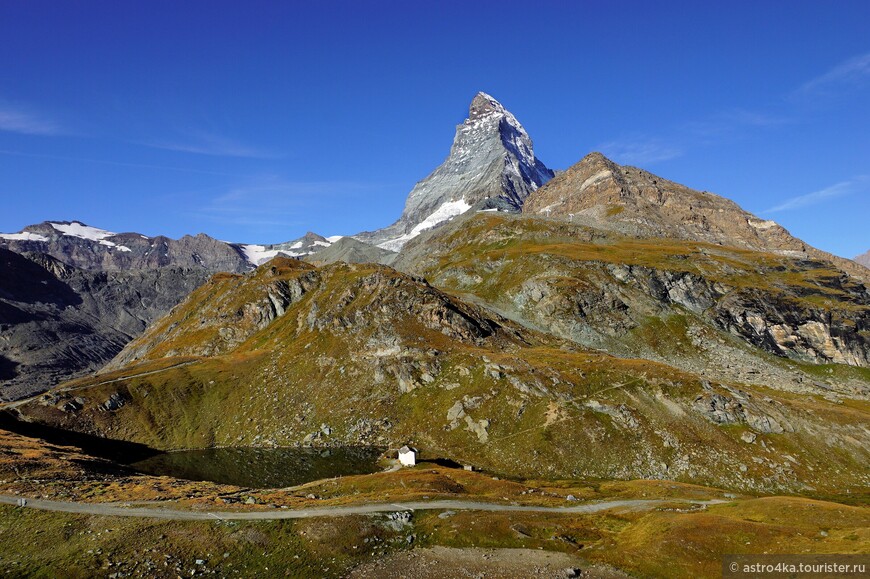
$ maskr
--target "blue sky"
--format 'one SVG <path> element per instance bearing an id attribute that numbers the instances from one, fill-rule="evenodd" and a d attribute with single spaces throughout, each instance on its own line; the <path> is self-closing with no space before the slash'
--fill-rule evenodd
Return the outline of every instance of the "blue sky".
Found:
<path id="1" fill-rule="evenodd" d="M 44 220 L 80 220 L 105 229 L 177 236 L 202 231 L 224 240 L 267 243 L 289 240 L 311 229 L 325 235 L 354 233 L 387 225 L 400 215 L 407 192 L 447 156 L 455 128 L 478 89 L 494 95 L 519 118 L 533 138 L 537 155 L 552 168 L 567 168 L 593 149 L 692 187 L 725 195 L 759 216 L 774 219 L 813 245 L 849 258 L 870 248 L 870 34 L 870 2 L 646 2 L 409 2 L 180 2 L 3 0 L 0 11 L 0 231 L 11 232 Z"/>

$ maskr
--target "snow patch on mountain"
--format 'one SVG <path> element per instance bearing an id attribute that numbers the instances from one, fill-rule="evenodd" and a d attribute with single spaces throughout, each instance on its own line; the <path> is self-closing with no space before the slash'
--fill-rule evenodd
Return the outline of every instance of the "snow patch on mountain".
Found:
<path id="1" fill-rule="evenodd" d="M 25 231 L 21 233 L 7 234 L 0 234 L 0 238 L 12 241 L 29 241 L 46 242 L 50 240 L 48 238 L 38 234 Z"/>
<path id="2" fill-rule="evenodd" d="M 48 222 L 54 229 L 66 236 L 74 237 L 91 241 L 96 241 L 100 245 L 118 250 L 122 252 L 131 252 L 132 250 L 128 247 L 120 245 L 106 239 L 106 238 L 118 235 L 117 233 L 89 226 L 79 222 L 64 223 Z M 48 241 L 45 237 L 43 240 Z"/>
<path id="3" fill-rule="evenodd" d="M 405 243 L 424 232 L 469 210 L 472 206 L 463 199 L 449 201 L 443 204 L 421 222 L 414 227 L 410 232 L 395 239 L 389 240 L 378 245 L 378 247 L 392 251 L 399 251 Z"/>
<path id="4" fill-rule="evenodd" d="M 251 244 L 247 245 L 239 245 L 246 258 L 252 265 L 257 266 L 275 257 L 280 253 L 289 254 L 289 252 L 284 252 L 280 250 L 268 250 L 262 245 Z"/>
<path id="5" fill-rule="evenodd" d="M 118 234 L 86 225 L 79 222 L 61 223 L 50 222 L 50 225 L 55 229 L 65 235 L 95 241 L 99 241 Z"/>

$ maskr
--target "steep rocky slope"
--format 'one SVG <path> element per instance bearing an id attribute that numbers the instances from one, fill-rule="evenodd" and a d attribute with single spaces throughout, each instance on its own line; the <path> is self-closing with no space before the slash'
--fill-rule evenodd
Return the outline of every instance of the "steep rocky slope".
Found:
<path id="1" fill-rule="evenodd" d="M 518 211 L 530 193 L 551 179 L 554 173 L 535 157 L 531 139 L 517 119 L 490 95 L 480 92 L 473 98 L 466 121 L 457 127 L 454 141 L 447 159 L 427 177 L 416 185 L 409 195 L 403 212 L 398 221 L 384 229 L 358 234 L 356 238 L 396 252 L 409 240 L 426 230 L 431 229 L 481 203 Z"/>
<path id="2" fill-rule="evenodd" d="M 703 375 L 742 381 L 765 379 L 784 388 L 805 390 L 819 379 L 801 370 L 801 363 L 833 363 L 870 367 L 870 295 L 864 285 L 825 262 L 696 242 L 661 239 L 637 239 L 564 221 L 478 212 L 406 246 L 395 266 L 427 278 L 436 286 L 461 293 L 523 323 L 591 347 L 601 348 L 621 356 L 638 356 L 663 361 Z M 847 390 L 868 391 L 870 384 L 857 379 Z M 785 364 L 774 356 L 791 359 L 797 364 Z"/>
<path id="3" fill-rule="evenodd" d="M 151 321 L 163 315 L 186 295 L 206 280 L 209 274 L 200 268 L 158 268 L 135 272 L 96 272 L 73 267 L 44 254 L 22 255 L 0 248 L 0 398 L 13 399 L 46 389 L 58 383 L 99 368 L 118 353 L 131 338 L 140 334 Z"/>
<path id="4" fill-rule="evenodd" d="M 792 236 L 777 223 L 759 218 L 743 210 L 733 201 L 708 192 L 700 192 L 657 176 L 638 168 L 618 165 L 599 153 L 591 153 L 530 196 L 522 209 L 527 214 L 568 219 L 572 222 L 610 229 L 634 237 L 678 238 L 779 253 L 794 257 L 830 261 L 839 268 L 866 282 L 870 282 L 870 271 L 852 262 L 817 249 Z"/>
<path id="5" fill-rule="evenodd" d="M 430 455 L 468 462 L 499 473 L 535 477 L 658 478 L 713 482 L 728 487 L 856 492 L 868 483 L 864 465 L 868 459 L 867 402 L 853 395 L 841 403 L 772 390 L 760 384 L 750 385 L 712 381 L 656 362 L 616 358 L 537 332 L 384 266 L 335 264 L 320 268 L 279 258 L 248 275 L 217 275 L 122 352 L 106 373 L 69 384 L 19 408 L 29 420 L 170 449 L 220 445 L 355 444 L 399 445 L 413 441 Z"/>

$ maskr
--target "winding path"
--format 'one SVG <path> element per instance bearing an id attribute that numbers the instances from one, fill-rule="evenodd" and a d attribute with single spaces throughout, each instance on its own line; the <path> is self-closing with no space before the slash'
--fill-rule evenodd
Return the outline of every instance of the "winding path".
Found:
<path id="1" fill-rule="evenodd" d="M 66 393 L 94 387 L 128 380 L 139 377 L 151 375 L 190 365 L 198 360 L 190 360 L 188 361 L 180 362 L 166 367 L 153 370 L 106 380 L 98 382 L 88 383 L 83 385 L 66 387 L 62 386 L 58 386 L 48 390 L 29 397 L 13 401 L 0 402 L 0 410 L 4 409 L 9 410 L 17 408 L 36 399 L 49 392 L 62 392 Z"/>
<path id="2" fill-rule="evenodd" d="M 373 503 L 356 505 L 299 509 L 283 509 L 263 511 L 197 511 L 134 507 L 94 503 L 68 502 L 26 498 L 24 508 L 32 508 L 40 510 L 80 514 L 182 520 L 266 520 L 335 517 L 386 512 L 425 510 L 466 510 L 508 512 L 536 512 L 566 514 L 588 514 L 618 508 L 634 510 L 647 510 L 661 504 L 679 502 L 695 505 L 707 505 L 725 502 L 720 500 L 694 501 L 679 499 L 619 500 L 591 503 L 568 507 L 557 507 L 513 505 L 472 501 L 448 500 L 439 500 L 419 502 Z M 0 495 L 0 504 L 19 505 L 24 497 Z"/>

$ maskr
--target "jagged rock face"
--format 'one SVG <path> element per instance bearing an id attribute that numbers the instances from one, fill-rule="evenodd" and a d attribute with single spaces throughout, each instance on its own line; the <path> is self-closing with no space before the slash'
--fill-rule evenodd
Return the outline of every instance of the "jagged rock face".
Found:
<path id="1" fill-rule="evenodd" d="M 397 252 L 408 241 L 423 231 L 430 229 L 488 199 L 501 208 L 519 210 L 530 193 L 551 179 L 554 173 L 535 157 L 531 139 L 516 118 L 491 96 L 481 92 L 476 95 L 471 104 L 468 118 L 457 129 L 449 157 L 431 174 L 416 185 L 409 195 L 402 215 L 396 223 L 380 231 L 360 233 L 356 238 Z"/>
<path id="2" fill-rule="evenodd" d="M 204 269 L 210 272 L 229 271 L 234 272 L 249 271 L 252 266 L 239 246 L 219 241 L 204 234 L 174 240 L 163 236 L 149 237 L 136 233 L 114 233 L 75 222 L 47 222 L 26 227 L 20 234 L 0 234 L 0 246 L 19 253 L 36 252 L 47 254 L 62 262 L 83 269 L 98 271 L 127 271 L 153 269 L 172 266 Z"/>
<path id="3" fill-rule="evenodd" d="M 751 343 L 778 355 L 787 356 L 816 363 L 837 363 L 870 368 L 870 296 L 852 293 L 843 285 L 842 280 L 832 279 L 828 288 L 841 291 L 846 302 L 852 301 L 854 308 L 837 310 L 809 305 L 805 302 L 797 303 L 787 294 L 774 294 L 746 289 L 729 293 L 717 302 L 713 315 L 721 326 L 743 337 Z"/>
<path id="4" fill-rule="evenodd" d="M 848 260 L 837 257 L 812 247 L 792 236 L 782 227 L 773 221 L 761 219 L 742 209 L 733 201 L 708 192 L 701 192 L 662 178 L 638 168 L 618 165 L 599 153 L 591 153 L 530 196 L 523 208 L 524 213 L 569 219 L 573 222 L 616 231 L 633 237 L 657 237 L 686 239 L 772 252 L 795 257 L 810 257 L 829 261 L 865 282 L 870 281 L 870 272 Z"/>
<path id="5" fill-rule="evenodd" d="M 135 336 L 140 334 L 151 321 L 164 314 L 187 294 L 205 281 L 209 274 L 200 268 L 159 268 L 125 272 L 98 272 L 73 267 L 45 254 L 29 254 L 25 256 L 0 248 L 0 398 L 15 399 L 44 390 L 58 383 L 98 369 L 113 357 Z"/>

